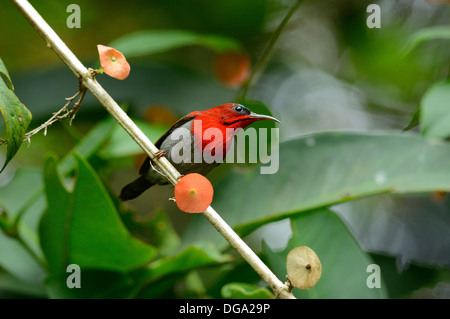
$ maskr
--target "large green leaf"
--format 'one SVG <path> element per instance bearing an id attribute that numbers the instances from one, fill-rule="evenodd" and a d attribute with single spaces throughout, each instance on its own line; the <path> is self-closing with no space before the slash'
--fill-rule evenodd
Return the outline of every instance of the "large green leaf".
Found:
<path id="1" fill-rule="evenodd" d="M 194 245 L 190 245 L 175 255 L 163 258 L 156 261 L 149 265 L 146 277 L 150 279 L 160 278 L 176 272 L 183 272 L 204 266 L 228 262 L 232 260 L 230 256 L 221 254 L 213 245 L 199 242 Z"/>
<path id="2" fill-rule="evenodd" d="M 7 151 L 6 161 L 5 162 L 0 170 L 0 174 L 17 152 L 22 144 L 23 140 L 29 124 L 31 121 L 31 114 L 27 108 L 22 104 L 14 92 L 11 80 L 2 60 L 0 58 L 0 112 L 4 120 L 6 129 Z"/>
<path id="3" fill-rule="evenodd" d="M 385 286 L 381 279 L 380 288 L 367 288 L 367 278 L 372 274 L 366 270 L 373 262 L 368 254 L 363 251 L 345 226 L 335 214 L 326 209 L 314 213 L 301 215 L 292 219 L 291 224 L 293 234 L 286 248 L 279 252 L 273 252 L 266 244 L 264 248 L 271 268 L 279 278 L 286 278 L 286 256 L 291 249 L 300 246 L 307 246 L 314 250 L 318 256 L 322 265 L 322 274 L 320 280 L 312 289 L 304 290 L 294 288 L 293 292 L 296 297 L 301 299 L 308 298 L 333 299 L 348 298 L 387 298 Z"/>
<path id="4" fill-rule="evenodd" d="M 424 192 L 436 190 L 450 191 L 450 144 L 443 142 L 426 140 L 417 135 L 385 133 L 322 133 L 284 142 L 279 144 L 279 168 L 276 174 L 268 175 L 260 174 L 259 167 L 245 172 L 232 172 L 221 179 L 215 187 L 214 199 L 212 205 L 230 225 L 243 235 L 266 223 L 298 214 L 302 212 L 374 194 L 389 193 Z M 186 243 L 201 239 L 222 240 L 202 216 L 196 216 L 186 231 L 184 239 Z"/>
<path id="5" fill-rule="evenodd" d="M 41 217 L 47 206 L 45 195 L 42 174 L 42 170 L 36 169 L 23 168 L 16 171 L 14 178 L 9 184 L 0 189 L 0 205 L 5 211 L 7 215 L 5 219 L 10 223 L 17 222 L 18 231 L 23 240 L 34 252 L 39 258 L 43 255 L 39 244 L 38 231 L 38 225 Z M 41 284 L 45 275 L 44 271 L 17 240 L 9 237 L 0 231 L 0 265 L 5 269 L 16 277 L 30 284 Z M 62 174 L 66 174 L 75 169 L 76 163 L 72 154 L 78 152 L 86 157 L 90 157 L 108 137 L 115 122 L 111 117 L 106 120 L 101 122 L 93 128 L 73 150 L 70 156 L 65 157 L 58 165 L 58 169 Z"/>
<path id="6" fill-rule="evenodd" d="M 42 287 L 42 284 L 45 277 L 45 272 L 44 270 L 33 257 L 30 253 L 19 241 L 14 238 L 9 237 L 0 231 L 0 267 L 5 270 L 16 278 L 32 287 Z"/>
<path id="7" fill-rule="evenodd" d="M 25 168 L 17 170 L 13 179 L 9 184 L 0 189 L 0 204 L 6 212 L 8 222 L 18 222 L 18 231 L 22 238 L 38 257 L 42 256 L 38 235 L 38 223 L 47 206 L 44 190 L 43 175 L 42 170 Z M 19 280 L 33 289 L 42 290 L 45 273 L 41 266 L 35 261 L 26 249 L 16 240 L 0 232 L 0 265 Z M 90 157 L 104 142 L 108 137 L 113 127 L 118 126 L 112 118 L 108 118 L 97 125 L 90 131 L 58 165 L 58 171 L 62 174 L 67 174 L 75 169 L 76 163 L 73 154 L 78 152 L 86 157 Z M 49 286 L 51 296 L 56 293 L 53 288 Z M 61 277 L 67 277 L 67 273 L 63 273 Z M 65 198 L 63 192 L 61 199 Z"/>
<path id="8" fill-rule="evenodd" d="M 43 283 L 41 278 L 41 282 L 37 283 L 31 283 L 27 281 L 23 281 L 1 269 L 0 270 L 0 294 L 4 298 L 3 292 L 16 293 L 25 296 L 31 296 L 39 298 L 45 298 L 46 294 Z"/>
<path id="9" fill-rule="evenodd" d="M 38 242 L 38 225 L 41 217 L 47 206 L 44 192 L 43 177 L 43 173 L 41 169 L 21 168 L 17 170 L 13 179 L 8 185 L 0 189 L 0 206 L 4 209 L 7 216 L 3 218 L 11 223 L 17 223 L 19 233 L 28 246 L 34 251 L 37 256 L 42 256 L 41 248 Z M 85 157 L 90 157 L 108 137 L 115 122 L 111 117 L 106 120 L 101 122 L 90 131 L 58 165 L 58 169 L 61 174 L 67 174 L 75 169 L 76 163 L 72 154 L 78 152 Z M 19 251 L 23 251 L 22 257 L 25 258 L 27 253 L 24 249 L 17 249 L 17 242 L 0 232 L 0 245 L 3 247 L 0 250 L 0 264 L 7 261 L 8 265 L 7 269 L 20 278 L 24 276 L 28 278 L 26 274 L 20 274 L 24 267 L 14 266 L 16 264 L 27 265 L 31 266 L 35 264 L 24 261 L 20 261 Z M 10 258 L 9 253 L 16 250 L 18 259 Z M 37 271 L 33 269 L 33 274 Z"/>
<path id="10" fill-rule="evenodd" d="M 152 298 L 160 296 L 162 292 L 166 291 L 171 288 L 174 282 L 180 279 L 190 271 L 195 270 L 202 267 L 218 265 L 232 261 L 232 257 L 228 255 L 223 255 L 216 249 L 214 245 L 199 242 L 192 245 L 190 245 L 176 254 L 172 256 L 162 258 L 151 263 L 147 269 L 141 271 L 137 278 L 143 285 L 138 294 L 138 298 Z"/>
<path id="11" fill-rule="evenodd" d="M 157 210 L 150 215 L 143 219 L 137 212 L 121 212 L 121 217 L 124 223 L 133 235 L 152 245 L 158 249 L 158 256 L 160 257 L 169 255 L 180 246 L 180 239 L 172 224 L 172 223 L 167 213 L 163 210 Z"/>
<path id="12" fill-rule="evenodd" d="M 170 50 L 186 46 L 198 45 L 203 46 L 212 50 L 217 51 L 233 50 L 241 48 L 241 45 L 237 41 L 227 37 L 215 35 L 206 35 L 184 30 L 147 30 L 133 33 L 126 35 L 115 40 L 108 45 L 120 51 L 128 58 L 128 57 L 159 53 Z"/>
<path id="13" fill-rule="evenodd" d="M 3 78 L 4 81 L 6 81 L 7 87 L 12 90 L 14 90 L 13 84 L 8 71 L 5 65 L 4 64 L 2 59 L 0 57 L 0 77 Z"/>
<path id="14" fill-rule="evenodd" d="M 426 137 L 445 138 L 450 136 L 450 81 L 435 83 L 425 94 L 421 102 L 420 115 L 421 118 L 422 132 Z"/>
<path id="15" fill-rule="evenodd" d="M 15 173 L 14 178 L 5 186 L 0 189 L 0 207 L 3 207 L 11 220 L 15 218 L 19 212 L 26 208 L 27 202 L 33 199 L 35 192 L 42 188 L 42 172 L 40 169 L 32 168 L 19 168 Z"/>
<path id="16" fill-rule="evenodd" d="M 42 255 L 36 233 L 38 223 L 41 215 L 39 212 L 45 205 L 45 201 L 40 200 L 39 195 L 42 190 L 42 173 L 40 169 L 20 168 L 16 172 L 12 181 L 4 187 L 0 189 L 0 205 L 4 210 L 4 216 L 0 217 L 7 221 L 9 225 L 13 225 L 17 221 L 21 220 L 16 226 L 18 227 L 17 231 L 21 238 L 35 254 L 40 259 Z M 37 282 L 43 279 L 44 271 L 25 248 L 21 245 L 17 239 L 11 237 L 0 231 L 0 265 L 18 278 L 30 283 Z M 20 218 L 27 213 L 31 213 L 25 218 Z"/>
<path id="17" fill-rule="evenodd" d="M 80 276 L 80 288 L 69 288 L 66 283 L 68 278 L 71 274 L 70 272 L 51 275 L 45 282 L 48 293 L 50 298 L 59 299 L 118 299 L 129 298 L 135 289 L 135 283 L 130 274 L 106 270 L 86 269 L 81 269 Z"/>
<path id="18" fill-rule="evenodd" d="M 446 196 L 445 193 L 436 192 L 420 194 L 402 194 L 394 196 L 387 194 L 372 196 L 339 205 L 333 207 L 358 240 L 365 251 L 378 252 L 397 258 L 397 268 L 402 271 L 413 263 L 430 267 L 450 267 L 450 241 L 447 241 L 450 227 L 450 196 Z M 395 241 L 395 245 L 391 244 Z"/>
<path id="19" fill-rule="evenodd" d="M 83 269 L 105 269 L 120 272 L 126 272 L 149 262 L 155 256 L 155 249 L 143 243 L 130 235 L 119 218 L 118 213 L 103 185 L 93 170 L 85 160 L 77 155 L 78 173 L 73 192 L 69 192 L 62 184 L 57 172 L 57 165 L 55 159 L 49 158 L 46 164 L 44 176 L 48 208 L 41 221 L 40 234 L 42 248 L 48 261 L 50 272 L 54 274 L 65 272 L 68 264 L 77 264 Z"/>

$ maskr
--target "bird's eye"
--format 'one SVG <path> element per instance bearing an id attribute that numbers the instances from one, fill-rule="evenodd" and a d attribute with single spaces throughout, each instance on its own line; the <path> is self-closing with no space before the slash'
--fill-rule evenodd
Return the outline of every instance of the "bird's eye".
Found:
<path id="1" fill-rule="evenodd" d="M 250 111 L 245 107 L 241 105 L 236 105 L 234 108 L 235 111 L 241 114 L 246 115 L 250 114 Z"/>

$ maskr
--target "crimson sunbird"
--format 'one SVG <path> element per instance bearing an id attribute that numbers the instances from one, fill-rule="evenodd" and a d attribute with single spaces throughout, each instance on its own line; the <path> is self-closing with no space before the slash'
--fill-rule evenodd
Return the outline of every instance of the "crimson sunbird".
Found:
<path id="1" fill-rule="evenodd" d="M 194 111 L 181 118 L 166 132 L 158 139 L 155 145 L 160 151 L 155 156 L 165 156 L 182 175 L 192 173 L 207 174 L 221 163 L 229 150 L 233 138 L 240 130 L 245 128 L 253 122 L 261 120 L 269 120 L 279 122 L 276 118 L 266 115 L 255 114 L 243 105 L 232 103 L 227 103 L 202 111 Z M 138 178 L 124 187 L 118 197 L 123 201 L 135 198 L 152 186 L 169 184 L 166 179 L 149 157 L 147 157 L 140 168 Z"/>

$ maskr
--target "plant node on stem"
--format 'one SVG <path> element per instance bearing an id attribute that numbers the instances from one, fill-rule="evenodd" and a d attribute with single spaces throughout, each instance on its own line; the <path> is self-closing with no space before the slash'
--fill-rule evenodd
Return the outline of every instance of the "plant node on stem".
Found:
<path id="1" fill-rule="evenodd" d="M 72 97 L 66 98 L 67 102 L 60 110 L 54 113 L 52 117 L 42 124 L 36 128 L 29 132 L 25 133 L 24 141 L 27 141 L 30 145 L 31 141 L 30 138 L 37 133 L 43 129 L 46 136 L 47 132 L 47 128 L 55 122 L 59 121 L 69 116 L 71 116 L 69 120 L 70 126 L 80 108 L 85 95 L 87 90 L 80 82 L 78 91 Z M 74 104 L 72 109 L 69 109 L 69 107 L 72 103 L 78 96 L 78 100 Z M 4 143 L 6 142 L 0 141 L 0 142 Z"/>
<path id="2" fill-rule="evenodd" d="M 293 290 L 294 286 L 289 279 L 289 277 L 290 276 L 286 275 L 286 279 L 287 279 L 285 283 L 285 284 L 288 288 L 288 291 L 291 292 Z"/>

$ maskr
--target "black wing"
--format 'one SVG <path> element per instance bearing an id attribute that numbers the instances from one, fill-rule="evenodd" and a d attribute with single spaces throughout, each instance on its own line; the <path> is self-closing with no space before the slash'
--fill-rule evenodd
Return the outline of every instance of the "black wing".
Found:
<path id="1" fill-rule="evenodd" d="M 175 129 L 192 120 L 197 116 L 195 115 L 190 115 L 190 114 L 183 117 L 173 124 L 173 126 L 168 130 L 156 141 L 155 146 L 159 149 L 161 146 L 163 142 Z M 139 173 L 141 175 L 146 175 L 148 172 L 150 168 L 150 158 L 147 156 L 140 168 Z"/>

